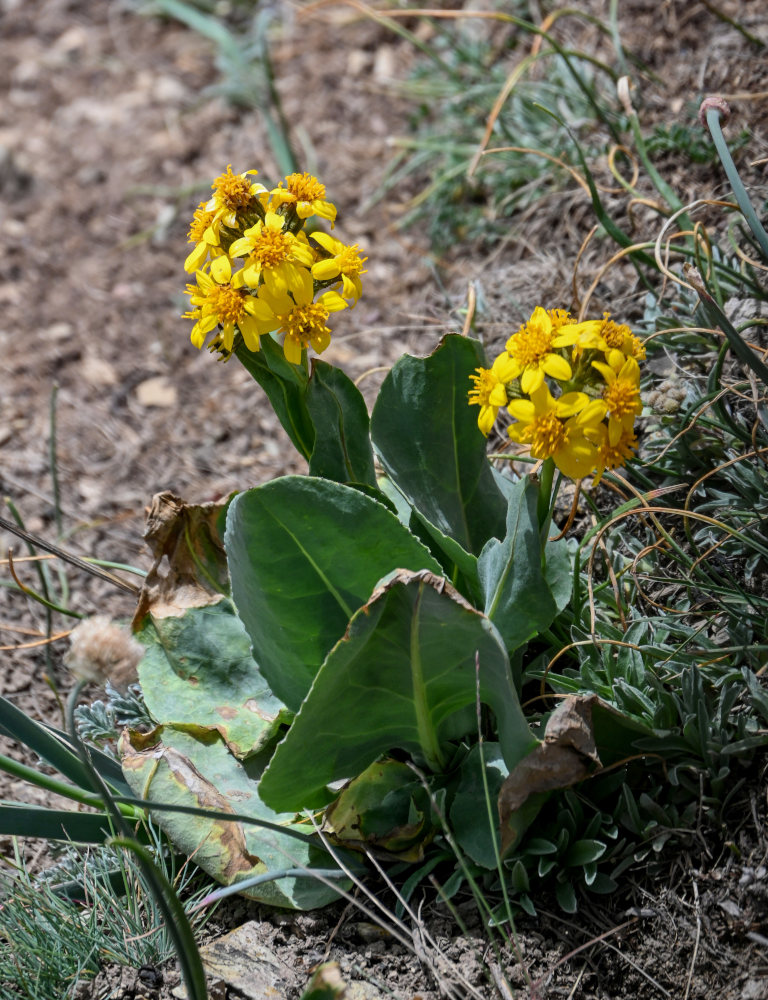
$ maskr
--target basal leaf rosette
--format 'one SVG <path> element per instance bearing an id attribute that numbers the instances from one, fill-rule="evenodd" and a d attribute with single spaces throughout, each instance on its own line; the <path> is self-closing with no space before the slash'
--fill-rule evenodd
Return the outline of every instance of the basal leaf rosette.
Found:
<path id="1" fill-rule="evenodd" d="M 602 320 L 575 322 L 566 310 L 537 307 L 531 316 L 508 341 L 490 368 L 479 368 L 470 376 L 475 386 L 469 391 L 469 404 L 479 406 L 478 427 L 487 437 L 504 406 L 513 420 L 506 430 L 513 442 L 526 446 L 532 458 L 551 461 L 565 475 L 577 481 L 594 474 L 596 483 L 605 471 L 623 466 L 636 450 L 635 419 L 642 411 L 639 362 L 645 358 L 644 345 L 628 326 L 614 322 L 606 312 Z"/>
<path id="2" fill-rule="evenodd" d="M 313 216 L 334 223 L 338 210 L 325 196 L 325 186 L 308 173 L 292 173 L 271 190 L 254 181 L 255 169 L 236 175 L 230 167 L 212 183 L 213 197 L 197 206 L 187 238 L 194 245 L 185 262 L 185 270 L 195 274 L 195 283 L 186 285 L 190 308 L 183 316 L 193 321 L 191 342 L 228 358 L 243 342 L 250 353 L 260 350 L 260 338 L 269 334 L 282 341 L 285 358 L 293 365 L 303 365 L 309 347 L 319 354 L 326 349 L 332 336 L 327 321 L 331 313 L 355 305 L 361 294 L 365 260 L 357 245 L 347 245 L 326 232 L 304 233 L 305 222 Z"/>

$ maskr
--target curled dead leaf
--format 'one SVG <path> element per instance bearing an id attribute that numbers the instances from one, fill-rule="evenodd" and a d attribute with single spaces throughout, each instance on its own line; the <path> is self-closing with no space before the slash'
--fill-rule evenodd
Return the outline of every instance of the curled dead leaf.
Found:
<path id="1" fill-rule="evenodd" d="M 572 695 L 565 698 L 550 716 L 545 729 L 544 740 L 509 773 L 499 793 L 498 803 L 503 854 L 518 840 L 519 832 L 510 820 L 534 797 L 555 790 L 569 787 L 583 780 L 602 766 L 596 748 L 592 719 L 592 707 L 599 700 L 593 695 L 584 697 Z"/>
<path id="2" fill-rule="evenodd" d="M 147 512 L 144 536 L 153 556 L 153 563 L 144 582 L 132 626 L 136 630 L 149 612 L 156 619 L 182 615 L 187 608 L 208 606 L 218 602 L 229 589 L 226 557 L 218 526 L 225 504 L 217 503 L 190 505 L 168 490 L 155 495 Z"/>

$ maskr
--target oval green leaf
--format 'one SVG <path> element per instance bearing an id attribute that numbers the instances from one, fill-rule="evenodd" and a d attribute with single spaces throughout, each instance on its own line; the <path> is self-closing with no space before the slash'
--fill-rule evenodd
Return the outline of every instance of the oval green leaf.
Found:
<path id="1" fill-rule="evenodd" d="M 349 619 L 368 598 L 379 580 L 396 568 L 416 570 L 424 568 L 440 573 L 440 567 L 426 549 L 385 506 L 356 490 L 327 480 L 296 476 L 280 478 L 236 497 L 230 506 L 225 539 L 235 604 L 252 642 L 253 654 L 272 691 L 292 710 L 297 711 L 326 655 L 344 633 Z"/>
<path id="2" fill-rule="evenodd" d="M 423 518 L 470 553 L 478 554 L 491 536 L 503 537 L 506 509 L 506 502 L 496 482 L 486 455 L 486 441 L 477 425 L 477 412 L 468 403 L 469 377 L 473 370 L 486 362 L 480 342 L 456 335 L 448 335 L 430 357 L 420 359 L 405 354 L 391 370 L 381 388 L 371 419 L 372 440 L 387 474 Z"/>
<path id="3" fill-rule="evenodd" d="M 273 808 L 283 811 L 322 807 L 333 797 L 327 786 L 334 781 L 355 777 L 382 754 L 396 747 L 433 771 L 444 770 L 450 742 L 476 729 L 476 695 L 496 713 L 501 748 L 509 768 L 537 745 L 518 703 L 504 646 L 490 621 L 465 601 L 446 581 L 427 571 L 413 573 L 398 571 L 375 591 L 369 602 L 355 614 L 343 639 L 331 651 L 286 737 L 278 746 L 260 784 L 262 797 Z"/>

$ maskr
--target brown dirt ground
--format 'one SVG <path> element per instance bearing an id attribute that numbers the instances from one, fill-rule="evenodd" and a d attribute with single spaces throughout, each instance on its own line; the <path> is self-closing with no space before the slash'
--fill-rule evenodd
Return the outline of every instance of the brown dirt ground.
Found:
<path id="1" fill-rule="evenodd" d="M 187 219 L 227 163 L 279 180 L 259 111 L 234 108 L 208 90 L 218 79 L 210 46 L 185 27 L 144 15 L 129 0 L 0 0 L 0 343 L 0 483 L 34 533 L 56 539 L 54 491 L 48 454 L 51 398 L 57 384 L 57 464 L 64 543 L 76 553 L 147 566 L 141 540 L 144 508 L 155 491 L 170 489 L 191 501 L 212 499 L 301 467 L 263 398 L 236 364 L 220 365 L 191 347 L 182 312 Z M 569 306 L 572 260 L 594 221 L 588 201 L 577 185 L 554 189 L 533 214 L 518 219 L 490 256 L 471 247 L 457 247 L 440 262 L 433 259 L 423 233 L 393 228 L 413 188 L 404 188 L 374 207 L 365 207 L 390 162 L 392 137 L 407 132 L 408 105 L 392 84 L 404 78 L 414 54 L 390 33 L 348 7 L 329 6 L 307 16 L 302 4 L 280 3 L 273 47 L 278 83 L 310 168 L 320 175 L 340 210 L 339 231 L 370 254 L 366 294 L 353 313 L 338 317 L 333 344 L 325 356 L 355 376 L 392 363 L 404 350 L 427 354 L 445 331 L 459 327 L 468 279 L 481 279 L 489 305 L 481 333 L 493 341 L 543 300 Z M 663 891 L 637 885 L 611 909 L 586 909 L 575 922 L 552 914 L 520 926 L 524 962 L 538 987 L 528 991 L 519 966 L 510 960 L 512 984 L 530 996 L 589 998 L 660 997 L 753 1000 L 768 997 L 768 944 L 764 781 L 760 778 L 739 836 L 740 862 L 702 853 L 675 858 Z M 765 158 L 768 138 L 768 72 L 763 58 L 702 3 L 632 0 L 619 6 L 622 40 L 659 78 L 644 77 L 641 96 L 646 118 L 672 124 L 704 92 L 725 91 L 752 132 L 749 162 Z M 403 1000 L 437 997 L 436 987 L 414 956 L 386 939 L 372 940 L 353 910 L 287 917 L 239 902 L 220 919 L 221 929 L 257 918 L 263 939 L 299 974 L 330 953 L 352 978 L 373 980 Z M 0 589 L 0 692 L 37 718 L 61 722 L 51 684 L 66 692 L 62 641 L 52 649 L 7 649 L 29 640 L 19 629 L 45 630 L 40 610 L 17 593 Z M 72 571 L 70 604 L 82 612 L 130 616 L 132 599 Z M 460 937 L 435 906 L 429 926 L 471 980 L 482 981 L 474 941 Z M 625 271 L 613 270 L 593 302 L 595 315 L 606 305 L 630 318 L 640 301 Z M 669 178 L 685 198 L 721 193 L 723 178 L 710 167 L 688 171 L 671 162 Z M 161 996 L 134 976 L 106 977 L 82 997 Z M 768 38 L 762 4 L 722 0 L 719 7 Z M 557 25 L 563 39 L 600 52 L 606 43 L 578 18 Z M 34 791 L 0 774 L 0 796 L 38 802 Z M 602 259 L 598 248 L 583 256 L 582 292 Z M 627 926 L 565 960 L 568 952 L 627 922 Z M 609 4 L 592 0 L 579 6 L 606 17 Z M 0 547 L 23 554 L 19 541 L 4 533 Z M 20 565 L 21 578 L 36 586 L 33 566 Z M 370 394 L 383 376 L 375 371 L 363 383 Z M 548 12 L 530 3 L 532 20 Z"/>

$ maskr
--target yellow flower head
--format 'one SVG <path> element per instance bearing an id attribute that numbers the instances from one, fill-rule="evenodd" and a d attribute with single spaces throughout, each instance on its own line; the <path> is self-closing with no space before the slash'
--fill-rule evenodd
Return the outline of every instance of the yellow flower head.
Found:
<path id="1" fill-rule="evenodd" d="M 334 222 L 337 212 L 336 207 L 330 202 L 325 199 L 325 187 L 314 176 L 306 173 L 293 173 L 287 176 L 281 184 L 270 192 L 271 205 L 275 210 L 283 205 L 293 206 L 299 219 L 306 219 L 314 214 Z"/>
<path id="2" fill-rule="evenodd" d="M 195 271 L 202 267 L 209 254 L 216 256 L 221 253 L 218 234 L 213 228 L 214 212 L 207 209 L 207 202 L 201 202 L 194 213 L 188 234 L 188 242 L 195 244 L 194 248 L 188 256 L 184 265 L 185 271 L 190 272 Z"/>
<path id="3" fill-rule="evenodd" d="M 470 379 L 474 382 L 474 388 L 468 392 L 469 405 L 480 405 L 480 412 L 478 418 L 478 426 L 484 435 L 488 436 L 496 419 L 499 408 L 507 404 L 507 398 L 506 383 L 513 380 L 511 373 L 513 362 L 506 350 L 495 359 L 491 369 L 481 368 L 476 368 L 476 374 L 470 375 Z"/>
<path id="4" fill-rule="evenodd" d="M 603 351 L 608 359 L 611 352 L 618 351 L 626 357 L 632 357 L 638 360 L 643 360 L 646 355 L 645 347 L 638 337 L 634 335 L 629 327 L 624 324 L 618 324 L 610 318 L 610 313 L 605 313 L 602 321 L 595 321 L 595 325 L 599 324 L 594 336 L 594 346 Z"/>
<path id="5" fill-rule="evenodd" d="M 196 273 L 196 285 L 186 285 L 192 309 L 183 315 L 196 321 L 190 334 L 192 342 L 198 349 L 202 347 L 208 334 L 220 327 L 210 346 L 221 347 L 228 352 L 232 351 L 235 334 L 239 329 L 248 348 L 253 351 L 258 351 L 260 330 L 254 315 L 257 310 L 257 299 L 242 286 L 241 272 L 232 277 L 230 261 L 226 256 L 220 256 L 212 262 L 210 275 L 199 269 Z"/>
<path id="6" fill-rule="evenodd" d="M 609 364 L 593 361 L 592 365 L 601 373 L 607 384 L 602 397 L 605 403 L 608 415 L 608 436 L 611 446 L 616 446 L 625 432 L 631 432 L 634 424 L 635 416 L 642 412 L 639 387 L 640 371 L 637 361 L 632 357 L 625 358 L 618 350 L 609 355 Z"/>
<path id="7" fill-rule="evenodd" d="M 214 194 L 206 205 L 206 209 L 213 213 L 212 225 L 216 227 L 223 225 L 229 228 L 236 228 L 243 216 L 265 200 L 267 193 L 263 185 L 252 182 L 248 177 L 258 174 L 257 170 L 248 170 L 241 174 L 234 174 L 229 164 L 226 172 L 215 179 L 212 185 Z"/>
<path id="8" fill-rule="evenodd" d="M 605 471 L 621 467 L 634 455 L 638 442 L 633 430 L 624 428 L 623 427 L 619 438 L 613 445 L 610 441 L 608 427 L 603 423 L 598 426 L 593 440 L 597 447 L 597 453 L 596 474 L 593 485 L 597 485 Z"/>
<path id="9" fill-rule="evenodd" d="M 571 365 L 556 349 L 574 344 L 578 336 L 573 326 L 567 326 L 559 322 L 562 310 L 550 311 L 557 314 L 554 322 L 551 314 L 541 307 L 537 307 L 528 321 L 507 341 L 506 348 L 514 363 L 514 378 L 520 375 L 522 392 L 532 393 L 544 384 L 545 374 L 561 381 L 568 381 L 572 376 Z"/>
<path id="10" fill-rule="evenodd" d="M 293 364 L 300 364 L 303 350 L 311 345 L 317 353 L 322 353 L 330 343 L 331 333 L 326 324 L 330 313 L 346 308 L 347 304 L 336 291 L 329 290 L 313 303 L 314 286 L 310 272 L 303 270 L 299 284 L 291 290 L 291 294 L 273 291 L 265 284 L 259 289 L 257 306 L 254 313 L 263 332 L 274 331 L 284 334 L 283 348 L 286 359 Z"/>
<path id="11" fill-rule="evenodd" d="M 243 236 L 232 243 L 228 253 L 233 257 L 247 256 L 242 276 L 246 285 L 257 288 L 262 277 L 270 289 L 276 293 L 290 291 L 301 284 L 301 272 L 305 272 L 314 262 L 315 256 L 303 233 L 297 236 L 284 228 L 285 218 L 275 212 L 267 211 L 264 220 L 245 230 Z"/>
<path id="12" fill-rule="evenodd" d="M 321 246 L 328 256 L 314 263 L 311 269 L 312 275 L 317 281 L 328 281 L 339 278 L 342 283 L 342 296 L 356 303 L 362 293 L 361 274 L 366 273 L 362 266 L 368 258 L 359 256 L 359 248 L 357 244 L 350 246 L 323 232 L 312 233 L 311 238 Z"/>
<path id="13" fill-rule="evenodd" d="M 529 444 L 532 457 L 539 459 L 552 458 L 557 468 L 571 479 L 581 479 L 593 472 L 597 462 L 597 448 L 592 439 L 599 434 L 598 429 L 606 412 L 606 404 L 601 400 L 592 400 L 583 392 L 569 392 L 555 400 L 545 383 L 530 393 L 530 400 L 516 399 L 509 403 L 508 410 L 516 421 L 508 429 L 509 436 L 517 442 Z"/>

